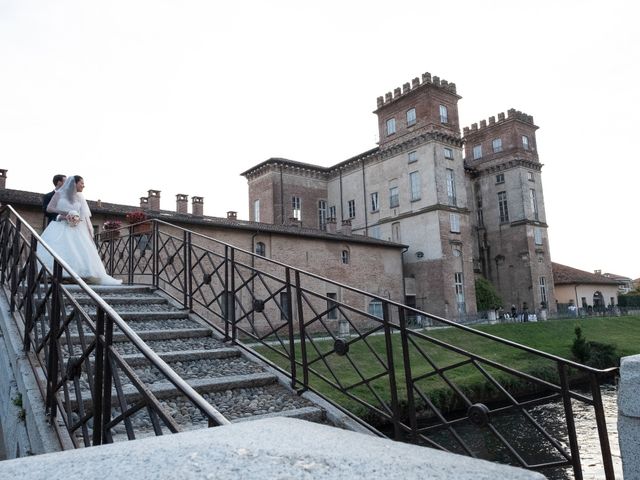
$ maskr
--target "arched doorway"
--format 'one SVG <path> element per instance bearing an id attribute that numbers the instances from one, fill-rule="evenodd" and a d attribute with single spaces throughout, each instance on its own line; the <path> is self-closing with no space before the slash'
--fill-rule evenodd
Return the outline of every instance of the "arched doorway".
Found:
<path id="1" fill-rule="evenodd" d="M 595 311 L 601 311 L 605 308 L 604 298 L 601 292 L 599 291 L 595 291 L 593 297 L 593 307 Z"/>

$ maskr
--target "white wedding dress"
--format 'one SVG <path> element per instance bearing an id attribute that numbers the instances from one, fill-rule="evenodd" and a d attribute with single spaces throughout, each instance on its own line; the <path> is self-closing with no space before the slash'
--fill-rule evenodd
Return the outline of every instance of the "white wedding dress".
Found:
<path id="1" fill-rule="evenodd" d="M 59 214 L 59 220 L 50 223 L 40 237 L 61 258 L 68 264 L 71 269 L 87 283 L 101 285 L 119 285 L 123 282 L 108 275 L 97 251 L 93 238 L 93 227 L 91 223 L 91 214 L 85 199 L 76 189 L 74 176 L 70 176 L 65 183 L 54 195 L 46 211 Z M 38 249 L 37 257 L 53 272 L 53 257 L 47 250 L 42 247 Z M 66 214 L 73 211 L 78 212 L 81 221 L 76 225 L 69 223 L 65 218 Z M 63 268 L 63 277 L 70 277 L 67 273 Z"/>

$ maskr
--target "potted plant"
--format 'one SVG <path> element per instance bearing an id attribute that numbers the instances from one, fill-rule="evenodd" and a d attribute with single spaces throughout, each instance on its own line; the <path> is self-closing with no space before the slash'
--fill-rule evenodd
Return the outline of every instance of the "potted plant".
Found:
<path id="1" fill-rule="evenodd" d="M 132 225 L 132 235 L 140 235 L 147 234 L 151 232 L 151 224 L 145 220 L 149 219 L 148 218 L 145 212 L 141 210 L 135 210 L 137 211 L 132 211 L 126 214 L 126 219 L 129 224 Z"/>
<path id="2" fill-rule="evenodd" d="M 122 222 L 115 220 L 108 220 L 103 225 L 103 230 L 101 234 L 101 239 L 104 241 L 112 240 L 120 237 L 120 233 L 119 229 L 122 227 Z"/>

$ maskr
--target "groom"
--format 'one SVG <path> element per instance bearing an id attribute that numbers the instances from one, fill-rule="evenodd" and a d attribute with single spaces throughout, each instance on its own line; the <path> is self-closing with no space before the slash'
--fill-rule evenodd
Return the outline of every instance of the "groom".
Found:
<path id="1" fill-rule="evenodd" d="M 58 174 L 53 177 L 53 182 L 55 189 L 47 194 L 43 195 L 42 208 L 45 216 L 44 221 L 44 228 L 46 228 L 49 223 L 56 220 L 57 214 L 47 212 L 47 207 L 56 191 L 63 185 L 66 180 L 66 175 Z"/>

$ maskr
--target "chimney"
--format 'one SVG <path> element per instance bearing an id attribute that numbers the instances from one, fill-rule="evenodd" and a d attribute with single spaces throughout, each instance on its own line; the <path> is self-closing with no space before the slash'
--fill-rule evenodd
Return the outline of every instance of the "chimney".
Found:
<path id="1" fill-rule="evenodd" d="M 602 271 L 600 269 L 598 270 L 594 270 L 594 273 L 597 275 L 602 275 Z"/>
<path id="2" fill-rule="evenodd" d="M 197 216 L 203 216 L 203 197 L 193 196 L 192 197 L 192 215 Z"/>
<path id="3" fill-rule="evenodd" d="M 6 188 L 6 184 L 7 172 L 9 170 L 4 169 L 0 169 L 0 189 L 4 189 Z"/>
<path id="4" fill-rule="evenodd" d="M 326 224 L 326 232 L 328 233 L 335 234 L 336 232 L 336 222 L 335 218 L 331 218 L 333 217 L 327 219 Z"/>
<path id="5" fill-rule="evenodd" d="M 227 219 L 234 220 L 238 219 L 237 218 L 237 212 L 235 211 L 227 211 Z"/>
<path id="6" fill-rule="evenodd" d="M 352 231 L 351 220 L 343 220 L 342 223 L 342 228 L 340 233 L 344 235 L 351 235 Z"/>
<path id="7" fill-rule="evenodd" d="M 140 197 L 140 208 L 144 210 L 148 209 L 149 207 L 148 197 Z"/>
<path id="8" fill-rule="evenodd" d="M 160 209 L 160 193 L 162 193 L 158 190 L 148 190 L 148 207 L 150 210 L 159 211 Z"/>
<path id="9" fill-rule="evenodd" d="M 176 197 L 176 209 L 177 213 L 182 214 L 188 214 L 188 196 L 184 194 L 177 194 Z"/>

